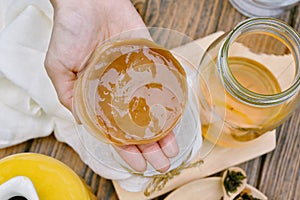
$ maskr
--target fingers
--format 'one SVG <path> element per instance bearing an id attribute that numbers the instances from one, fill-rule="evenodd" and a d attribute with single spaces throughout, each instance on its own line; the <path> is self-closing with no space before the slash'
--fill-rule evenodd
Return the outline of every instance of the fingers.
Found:
<path id="1" fill-rule="evenodd" d="M 170 166 L 170 162 L 166 155 L 163 152 L 158 143 L 152 143 L 150 144 L 138 145 L 138 147 L 141 151 L 144 157 L 156 170 L 160 172 L 164 172 L 168 170 Z"/>
<path id="2" fill-rule="evenodd" d="M 164 172 L 168 170 L 170 166 L 170 163 L 169 158 L 175 157 L 178 153 L 179 152 L 178 147 L 175 136 L 173 131 L 171 131 L 167 136 L 162 139 L 157 143 L 154 143 L 142 145 L 138 145 L 138 147 L 141 151 L 146 160 L 158 171 L 160 172 Z"/>
<path id="3" fill-rule="evenodd" d="M 146 162 L 143 156 L 137 147 L 133 145 L 128 145 L 124 146 L 114 146 L 116 150 L 124 161 L 129 165 L 135 170 L 139 172 L 143 172 L 146 170 L 147 166 Z"/>
<path id="4" fill-rule="evenodd" d="M 150 143 L 152 144 L 139 145 L 138 147 L 134 145 L 120 146 L 115 146 L 116 150 L 124 161 L 135 170 L 139 172 L 143 172 L 146 170 L 147 166 L 146 159 L 157 171 L 161 172 L 165 172 L 170 167 L 170 163 L 169 160 L 164 154 L 157 143 Z"/>
<path id="5" fill-rule="evenodd" d="M 117 151 L 123 160 L 135 170 L 139 172 L 144 172 L 147 167 L 147 160 L 158 172 L 166 172 L 170 167 L 170 162 L 169 158 L 175 157 L 179 151 L 175 136 L 172 130 L 169 134 L 158 142 L 153 143 L 149 144 L 137 145 L 115 146 L 116 151 Z"/>

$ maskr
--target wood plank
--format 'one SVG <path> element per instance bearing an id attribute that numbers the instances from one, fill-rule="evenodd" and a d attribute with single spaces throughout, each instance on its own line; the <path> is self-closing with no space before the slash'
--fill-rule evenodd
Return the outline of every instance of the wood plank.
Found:
<path id="1" fill-rule="evenodd" d="M 277 139 L 277 146 L 275 150 L 271 153 L 267 155 L 262 169 L 261 178 L 259 185 L 260 190 L 264 192 L 271 199 L 300 199 L 300 161 L 299 157 L 300 147 L 300 108 L 298 111 L 294 113 L 290 119 L 280 127 L 278 128 Z"/>
<path id="2" fill-rule="evenodd" d="M 13 154 L 27 152 L 29 148 L 30 150 L 31 143 L 34 141 L 32 140 L 31 140 L 27 142 L 24 142 L 20 144 L 10 147 L 2 149 L 0 149 L 0 159 Z"/>

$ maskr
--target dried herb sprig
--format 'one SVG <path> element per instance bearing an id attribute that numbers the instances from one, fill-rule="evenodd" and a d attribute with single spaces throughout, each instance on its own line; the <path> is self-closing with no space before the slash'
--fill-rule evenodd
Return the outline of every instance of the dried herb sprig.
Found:
<path id="1" fill-rule="evenodd" d="M 227 195 L 229 195 L 229 193 L 233 193 L 237 191 L 237 189 L 242 183 L 242 182 L 246 177 L 243 173 L 234 171 L 231 171 L 227 170 L 226 173 L 226 175 L 223 183 L 226 191 Z"/>

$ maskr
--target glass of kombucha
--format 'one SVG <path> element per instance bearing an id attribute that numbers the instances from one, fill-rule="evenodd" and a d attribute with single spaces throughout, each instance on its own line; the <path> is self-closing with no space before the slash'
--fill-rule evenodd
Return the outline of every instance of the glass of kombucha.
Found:
<path id="1" fill-rule="evenodd" d="M 190 62 L 184 51 L 175 48 L 194 41 L 193 39 L 179 32 L 162 28 L 150 27 L 146 30 L 151 36 L 151 40 L 139 38 L 139 36 L 144 37 L 144 29 L 135 29 L 113 37 L 99 45 L 92 54 L 87 63 L 85 70 L 79 74 L 74 86 L 73 111 L 81 124 L 75 127 L 81 144 L 91 158 L 95 159 L 100 164 L 114 170 L 118 174 L 128 175 L 128 173 L 150 177 L 150 176 L 162 174 L 154 169 L 151 163 L 147 163 L 147 169 L 143 172 L 137 171 L 127 164 L 113 147 L 117 146 L 146 144 L 158 141 L 172 131 L 177 142 L 178 148 L 178 154 L 170 159 L 170 171 L 178 167 L 184 162 L 190 162 L 196 155 L 202 145 L 202 138 L 198 100 L 193 90 L 193 81 L 197 75 L 197 65 Z M 197 44 L 193 43 L 193 50 L 201 53 L 205 51 Z"/>

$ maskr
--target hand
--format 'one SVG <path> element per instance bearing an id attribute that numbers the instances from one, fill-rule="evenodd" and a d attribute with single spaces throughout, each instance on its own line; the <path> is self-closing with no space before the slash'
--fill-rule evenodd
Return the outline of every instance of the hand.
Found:
<path id="1" fill-rule="evenodd" d="M 122 32 L 138 28 L 145 28 L 144 23 L 129 0 L 79 0 L 75 2 L 74 0 L 62 0 L 58 1 L 52 0 L 52 4 L 54 8 L 54 25 L 50 43 L 45 62 L 47 72 L 52 81 L 62 104 L 72 111 L 72 103 L 74 82 L 76 81 L 77 74 L 83 70 L 88 59 L 97 45 L 110 37 L 118 34 Z M 172 132 L 157 143 L 136 146 L 132 145 L 115 147 L 122 158 L 134 169 L 138 171 L 145 171 L 147 166 L 146 160 L 158 171 L 163 172 L 167 170 L 170 165 L 169 158 L 176 156 L 178 153 L 178 147 L 173 132 Z M 148 33 L 141 36 L 148 38 Z"/>

